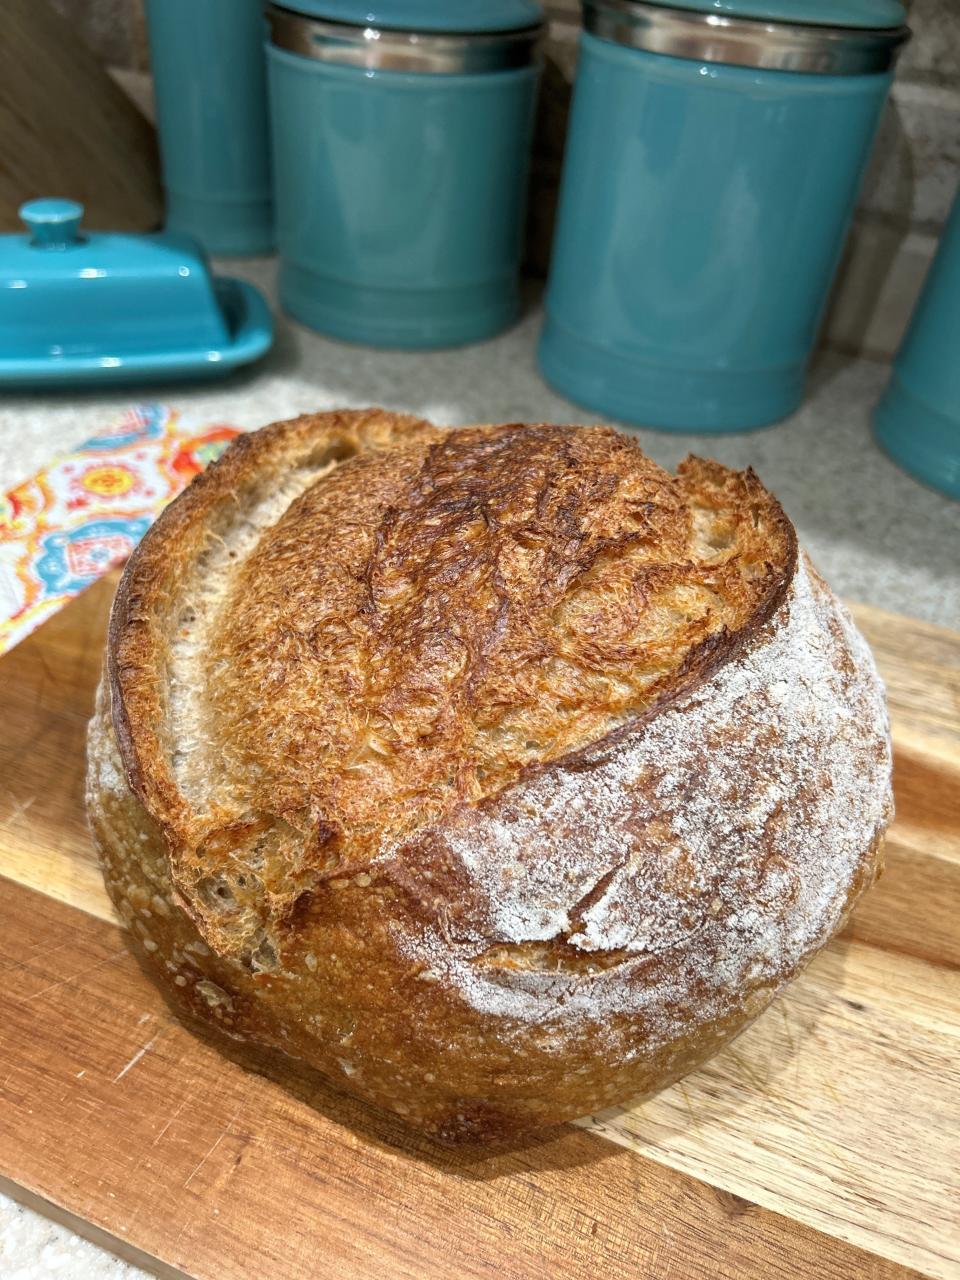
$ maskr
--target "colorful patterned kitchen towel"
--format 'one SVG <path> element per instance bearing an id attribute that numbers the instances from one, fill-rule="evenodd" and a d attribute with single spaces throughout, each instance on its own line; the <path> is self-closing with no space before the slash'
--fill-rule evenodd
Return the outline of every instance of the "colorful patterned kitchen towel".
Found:
<path id="1" fill-rule="evenodd" d="M 103 431 L 72 452 L 60 457 L 32 478 L 0 496 L 0 654 L 6 652 L 111 567 L 124 561 L 161 509 L 239 433 L 235 427 L 200 422 L 162 405 L 132 407 Z"/>

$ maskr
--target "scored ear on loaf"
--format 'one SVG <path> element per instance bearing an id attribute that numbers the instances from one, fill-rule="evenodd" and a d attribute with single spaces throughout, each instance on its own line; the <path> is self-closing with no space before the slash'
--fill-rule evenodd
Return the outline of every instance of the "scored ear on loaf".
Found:
<path id="1" fill-rule="evenodd" d="M 883 692 L 869 652 L 848 615 L 799 550 L 792 524 L 755 475 L 689 457 L 673 476 L 646 458 L 631 438 L 611 428 L 513 424 L 444 430 L 405 415 L 372 410 L 306 415 L 241 437 L 163 513 L 127 564 L 112 611 L 104 674 L 89 738 L 88 810 L 109 891 L 141 954 L 180 1008 L 231 1035 L 277 1048 L 321 1070 L 331 1081 L 444 1140 L 494 1141 L 658 1089 L 689 1071 L 744 1027 L 832 936 L 876 871 L 891 809 L 889 736 Z"/>

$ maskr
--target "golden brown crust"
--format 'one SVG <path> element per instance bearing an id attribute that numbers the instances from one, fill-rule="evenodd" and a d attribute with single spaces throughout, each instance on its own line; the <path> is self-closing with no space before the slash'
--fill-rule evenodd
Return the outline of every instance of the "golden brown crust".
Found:
<path id="1" fill-rule="evenodd" d="M 862 644 L 826 587 L 798 559 L 794 529 L 756 477 L 690 458 L 673 478 L 612 429 L 509 425 L 441 432 L 426 423 L 373 410 L 304 417 L 243 438 L 166 512 L 128 565 L 111 618 L 106 689 L 91 731 L 90 810 L 111 891 L 179 1001 L 231 1032 L 275 1044 L 443 1137 L 495 1137 L 656 1088 L 690 1068 L 742 1026 L 828 937 L 874 869 L 889 806 L 889 753 L 880 688 Z"/>
<path id="2" fill-rule="evenodd" d="M 157 616 L 164 617 L 164 597 L 175 590 L 179 568 L 198 554 L 216 521 L 264 474 L 287 467 L 313 466 L 316 470 L 359 453 L 391 446 L 397 439 L 436 434 L 436 428 L 411 416 L 368 410 L 303 415 L 236 438 L 222 457 L 190 484 L 168 508 L 139 544 L 119 585 L 110 620 L 108 646 L 108 673 L 114 698 L 114 725 L 126 768 L 137 795 L 161 811 L 182 812 L 179 799 L 166 774 L 163 752 L 150 726 L 157 726 L 162 715 L 160 690 L 151 674 L 152 647 L 164 640 L 157 633 Z M 134 716 L 141 722 L 137 736 L 129 729 Z"/>

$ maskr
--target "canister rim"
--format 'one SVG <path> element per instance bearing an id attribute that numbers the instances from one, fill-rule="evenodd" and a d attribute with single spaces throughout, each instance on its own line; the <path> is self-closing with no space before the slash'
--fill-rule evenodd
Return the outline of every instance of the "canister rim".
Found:
<path id="1" fill-rule="evenodd" d="M 498 31 L 464 31 L 438 32 L 368 26 L 324 20 L 276 4 L 268 4 L 266 10 L 271 44 L 275 47 L 316 61 L 365 69 L 438 74 L 468 74 L 515 69 L 534 64 L 540 57 L 540 44 L 544 26 L 542 22 L 523 28 Z"/>
<path id="2" fill-rule="evenodd" d="M 542 0 L 473 0 L 270 0 L 279 6 L 321 21 L 420 32 L 450 33 L 499 32 L 522 29 L 535 25 L 544 19 Z"/>
<path id="3" fill-rule="evenodd" d="M 682 59 L 796 73 L 839 75 L 879 74 L 890 69 L 910 35 L 909 27 L 849 27 L 747 18 L 725 13 L 671 7 L 642 0 L 583 0 L 583 27 L 590 34 L 621 45 Z"/>

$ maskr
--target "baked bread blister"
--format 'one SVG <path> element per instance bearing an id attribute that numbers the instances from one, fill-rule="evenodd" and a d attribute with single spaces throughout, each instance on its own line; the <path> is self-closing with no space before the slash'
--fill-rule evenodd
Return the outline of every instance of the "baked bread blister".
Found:
<path id="1" fill-rule="evenodd" d="M 632 439 L 610 428 L 504 424 L 445 431 L 411 418 L 375 410 L 308 415 L 242 437 L 160 517 L 127 565 L 113 608 L 103 679 L 89 738 L 88 809 L 108 888 L 138 950 L 179 1007 L 233 1036 L 272 1046 L 317 1068 L 335 1083 L 443 1140 L 498 1140 L 659 1089 L 691 1070 L 743 1028 L 834 934 L 877 871 L 891 804 L 891 752 L 883 691 L 868 649 L 843 608 L 798 548 L 792 524 L 755 476 L 690 457 L 673 476 L 646 459 Z"/>

